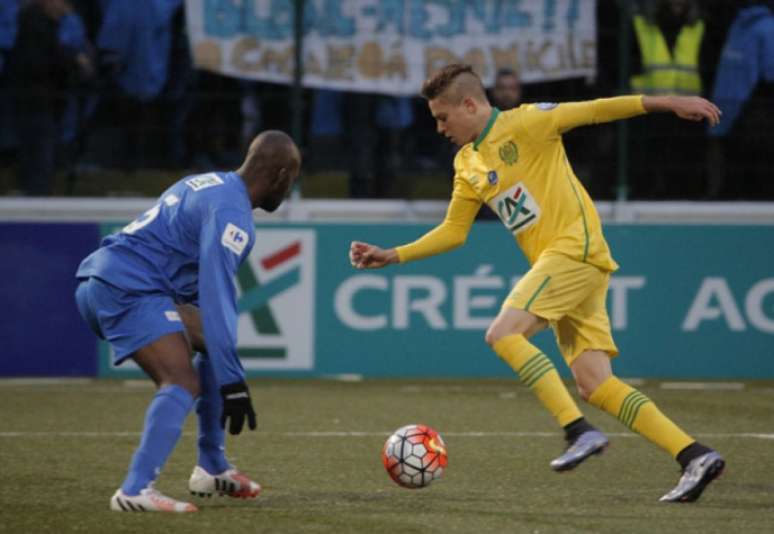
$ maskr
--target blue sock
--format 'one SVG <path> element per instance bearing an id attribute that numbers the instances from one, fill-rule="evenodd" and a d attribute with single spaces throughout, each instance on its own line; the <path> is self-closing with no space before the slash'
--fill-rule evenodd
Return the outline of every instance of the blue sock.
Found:
<path id="1" fill-rule="evenodd" d="M 220 420 L 222 412 L 222 400 L 212 367 L 207 357 L 199 354 L 194 362 L 200 378 L 201 395 L 197 401 L 196 408 L 199 423 L 198 444 L 198 457 L 197 464 L 211 474 L 219 474 L 231 467 L 225 456 L 225 434 L 220 425 Z"/>
<path id="2" fill-rule="evenodd" d="M 160 388 L 154 397 L 146 413 L 145 424 L 140 444 L 131 461 L 128 474 L 121 488 L 126 495 L 136 495 L 157 477 L 180 437 L 185 420 L 193 405 L 194 399 L 186 389 L 176 385 L 171 385 Z"/>

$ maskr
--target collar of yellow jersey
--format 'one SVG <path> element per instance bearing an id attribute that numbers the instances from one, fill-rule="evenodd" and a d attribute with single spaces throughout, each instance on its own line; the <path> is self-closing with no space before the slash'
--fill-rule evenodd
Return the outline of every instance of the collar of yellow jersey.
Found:
<path id="1" fill-rule="evenodd" d="M 497 107 L 493 107 L 492 112 L 488 121 L 485 127 L 474 142 L 473 144 L 473 148 L 476 152 L 479 146 L 483 141 L 493 126 L 500 112 L 500 111 Z"/>

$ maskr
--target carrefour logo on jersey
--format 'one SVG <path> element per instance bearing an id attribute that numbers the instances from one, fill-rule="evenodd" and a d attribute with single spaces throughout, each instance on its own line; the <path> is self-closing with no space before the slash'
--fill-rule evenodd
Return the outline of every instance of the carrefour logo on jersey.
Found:
<path id="1" fill-rule="evenodd" d="M 238 353 L 246 370 L 295 369 L 311 369 L 314 365 L 315 234 L 314 230 L 280 229 L 261 228 L 257 232 L 258 238 L 252 251 L 241 267 L 237 277 L 239 318 L 238 323 Z"/>

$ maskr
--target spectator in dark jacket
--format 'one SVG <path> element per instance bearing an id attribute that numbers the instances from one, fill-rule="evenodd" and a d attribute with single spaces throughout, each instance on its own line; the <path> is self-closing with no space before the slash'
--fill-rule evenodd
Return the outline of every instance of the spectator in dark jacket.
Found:
<path id="1" fill-rule="evenodd" d="M 741 197 L 753 200 L 774 198 L 774 182 L 768 158 L 774 145 L 774 136 L 771 125 L 774 120 L 774 11 L 771 6 L 772 2 L 745 2 L 730 28 L 719 64 L 712 97 L 723 113 L 723 118 L 720 124 L 708 131 L 711 138 L 710 147 L 708 197 L 713 198 Z M 734 170 L 734 181 L 726 180 L 726 168 L 732 166 Z"/>
<path id="2" fill-rule="evenodd" d="M 0 74 L 4 69 L 5 61 L 8 51 L 13 47 L 16 37 L 17 25 L 16 23 L 19 6 L 19 0 L 4 0 L 0 4 Z"/>
<path id="3" fill-rule="evenodd" d="M 16 127 L 19 144 L 19 173 L 18 185 L 25 194 L 38 196 L 51 194 L 52 181 L 56 163 L 56 153 L 61 135 L 61 119 L 70 89 L 78 76 L 91 70 L 89 59 L 78 45 L 80 32 L 77 28 L 82 26 L 66 0 L 31 0 L 19 11 L 16 43 L 9 56 L 9 83 L 15 94 Z"/>
<path id="4" fill-rule="evenodd" d="M 17 25 L 17 17 L 20 0 L 3 0 L 0 4 L 0 153 L 11 149 L 17 145 L 13 119 L 13 103 L 7 80 L 7 60 L 9 52 L 13 47 L 16 39 Z"/>
<path id="5" fill-rule="evenodd" d="M 107 65 L 111 76 L 112 87 L 117 89 L 117 101 L 113 102 L 114 118 L 126 133 L 126 152 L 123 156 L 123 166 L 130 169 L 146 166 L 154 160 L 148 156 L 154 152 L 154 142 L 163 128 L 151 121 L 154 115 L 153 104 L 169 104 L 160 100 L 166 87 L 169 97 L 177 103 L 185 104 L 182 98 L 188 83 L 188 79 L 174 79 L 168 88 L 171 54 L 181 48 L 175 34 L 176 22 L 181 20 L 182 0 L 101 0 L 103 18 L 97 42 L 102 65 Z M 167 124 L 174 124 L 179 138 L 183 137 L 178 126 L 184 118 L 174 115 L 166 118 Z M 181 146 L 170 146 L 168 151 L 178 153 L 177 159 L 181 158 Z M 172 68 L 184 67 L 181 62 L 173 62 Z M 178 34 L 182 29 L 182 24 L 177 24 Z"/>

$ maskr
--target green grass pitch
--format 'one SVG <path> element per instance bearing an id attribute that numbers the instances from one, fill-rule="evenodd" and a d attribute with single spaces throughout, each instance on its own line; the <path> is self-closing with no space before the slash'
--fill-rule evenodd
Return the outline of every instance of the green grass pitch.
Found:
<path id="1" fill-rule="evenodd" d="M 44 532 L 241 533 L 350 532 L 401 534 L 435 532 L 616 533 L 771 532 L 774 528 L 774 384 L 748 382 L 742 390 L 664 390 L 659 382 L 647 382 L 640 388 L 682 426 L 724 454 L 729 465 L 723 477 L 711 485 L 697 504 L 660 504 L 657 499 L 674 485 L 679 475 L 677 463 L 611 418 L 590 407 L 583 407 L 592 422 L 611 434 L 612 448 L 566 475 L 554 474 L 547 464 L 564 447 L 560 433 L 529 392 L 515 381 L 442 381 L 392 380 L 359 382 L 271 380 L 252 381 L 254 403 L 259 416 L 259 429 L 227 440 L 229 459 L 263 485 L 263 494 L 255 501 L 191 498 L 200 508 L 199 514 L 121 514 L 108 511 L 108 499 L 121 482 L 139 434 L 152 389 L 113 381 L 35 385 L 0 381 L 0 532 L 29 533 Z M 428 424 L 440 431 L 449 449 L 449 466 L 443 479 L 422 490 L 404 490 L 390 481 L 380 462 L 380 451 L 389 431 L 416 421 Z M 158 481 L 159 490 L 178 498 L 189 498 L 186 482 L 195 461 L 195 417 L 189 417 L 183 437 Z"/>

